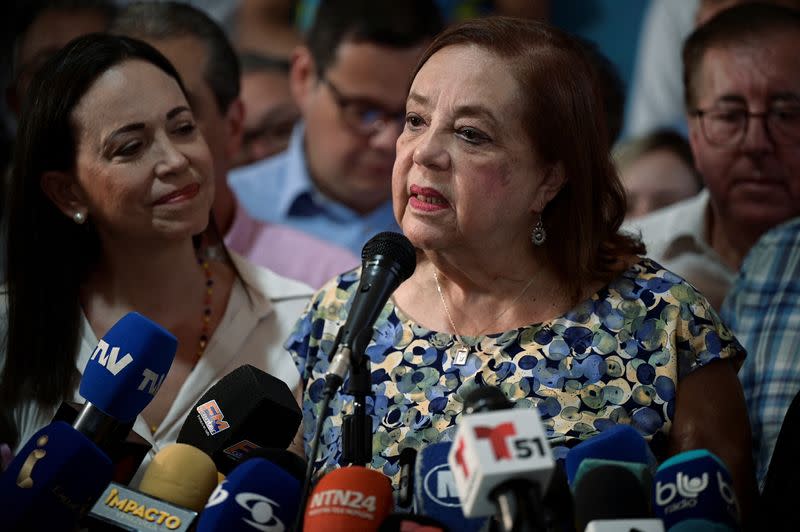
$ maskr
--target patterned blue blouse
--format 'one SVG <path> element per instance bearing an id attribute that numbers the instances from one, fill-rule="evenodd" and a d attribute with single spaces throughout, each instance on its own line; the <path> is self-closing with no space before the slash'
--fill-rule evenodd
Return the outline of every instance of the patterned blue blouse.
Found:
<path id="1" fill-rule="evenodd" d="M 373 420 L 373 457 L 371 466 L 387 475 L 397 487 L 400 451 L 407 447 L 420 449 L 430 443 L 453 440 L 462 410 L 462 398 L 477 385 L 497 386 L 520 408 L 538 408 L 557 458 L 566 454 L 565 442 L 583 440 L 616 423 L 630 423 L 648 439 L 668 434 L 674 414 L 676 387 L 682 377 L 717 358 L 743 357 L 745 352 L 703 296 L 684 280 L 648 259 L 644 259 L 562 317 L 497 334 L 462 339 L 473 348 L 464 366 L 452 364 L 456 349 L 454 335 L 430 330 L 409 319 L 390 299 L 376 321 L 375 333 L 365 353 L 370 358 L 374 398 L 366 407 Z M 359 268 L 333 279 L 315 295 L 286 344 L 302 375 L 309 360 L 313 366 L 303 403 L 307 455 L 315 427 L 330 350 L 339 328 L 345 321 L 351 298 L 359 283 Z M 331 415 L 324 426 L 316 468 L 333 469 L 340 459 L 342 415 L 352 412 L 352 397 L 341 392 L 331 401 Z"/>

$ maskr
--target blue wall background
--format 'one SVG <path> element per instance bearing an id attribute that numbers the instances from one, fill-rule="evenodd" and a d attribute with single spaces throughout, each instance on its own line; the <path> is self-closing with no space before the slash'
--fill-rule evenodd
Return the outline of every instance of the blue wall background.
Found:
<path id="1" fill-rule="evenodd" d="M 641 22 L 650 0 L 551 0 L 551 21 L 561 28 L 594 42 L 617 68 L 621 77 L 627 88 L 630 83 L 635 60 Z"/>

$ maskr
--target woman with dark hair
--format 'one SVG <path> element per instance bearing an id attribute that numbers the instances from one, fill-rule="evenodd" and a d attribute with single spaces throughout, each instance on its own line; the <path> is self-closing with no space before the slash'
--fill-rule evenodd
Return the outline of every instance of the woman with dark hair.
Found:
<path id="1" fill-rule="evenodd" d="M 454 438 L 466 393 L 480 385 L 496 386 L 520 407 L 538 407 L 557 456 L 564 456 L 566 448 L 618 423 L 630 424 L 646 437 L 659 457 L 698 447 L 710 449 L 729 465 L 743 500 L 752 479 L 749 426 L 736 371 L 745 353 L 704 298 L 680 278 L 645 257 L 642 243 L 618 231 L 625 214 L 624 193 L 610 158 L 603 108 L 592 68 L 580 44 L 562 32 L 543 24 L 507 18 L 486 18 L 455 25 L 438 36 L 419 60 L 407 101 L 405 127 L 398 141 L 393 176 L 394 213 L 403 231 L 418 250 L 416 271 L 395 293 L 381 313 L 366 353 L 370 360 L 375 399 L 368 407 L 374 418 L 372 466 L 390 476 L 397 488 L 399 451 Z M 306 442 L 310 439 L 328 360 L 326 353 L 346 315 L 346 303 L 358 285 L 358 269 L 334 280 L 316 295 L 287 343 L 301 371 L 310 360 L 312 368 L 304 402 Z M 352 397 L 342 394 L 334 398 L 316 466 L 332 468 L 341 455 L 341 416 L 352 411 Z"/>
<path id="2" fill-rule="evenodd" d="M 296 388 L 300 376 L 280 344 L 310 296 L 308 287 L 253 266 L 233 254 L 218 260 L 206 260 L 198 237 L 207 227 L 214 194 L 211 154 L 196 125 L 179 76 L 171 64 L 151 46 L 130 38 L 96 34 L 75 39 L 50 59 L 33 80 L 19 125 L 12 177 L 8 237 L 8 280 L 2 302 L 2 334 L 0 398 L 15 422 L 17 447 L 23 445 L 31 434 L 49 422 L 60 400 L 79 399 L 77 388 L 81 373 L 99 338 L 124 314 L 137 310 L 167 328 L 178 338 L 178 350 L 174 363 L 156 397 L 137 420 L 134 428 L 154 444 L 153 453 L 163 444 L 173 442 L 192 406 L 215 380 L 244 363 L 259 367 Z"/>

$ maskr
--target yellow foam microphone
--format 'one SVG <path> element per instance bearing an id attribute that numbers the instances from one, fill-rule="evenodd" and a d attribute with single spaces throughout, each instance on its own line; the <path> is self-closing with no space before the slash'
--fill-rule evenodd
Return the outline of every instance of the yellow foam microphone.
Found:
<path id="1" fill-rule="evenodd" d="M 157 453 L 145 471 L 138 490 L 143 493 L 170 503 L 199 512 L 203 509 L 209 497 L 218 484 L 218 473 L 215 465 L 211 458 L 201 450 L 187 444 L 175 443 L 164 448 Z"/>

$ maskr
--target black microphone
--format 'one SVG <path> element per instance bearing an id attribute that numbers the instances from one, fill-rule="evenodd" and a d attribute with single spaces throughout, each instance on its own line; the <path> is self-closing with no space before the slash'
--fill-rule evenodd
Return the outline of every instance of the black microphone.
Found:
<path id="1" fill-rule="evenodd" d="M 359 284 L 345 323 L 338 333 L 332 351 L 334 355 L 326 376 L 326 385 L 332 395 L 341 385 L 348 370 L 353 356 L 358 357 L 362 355 L 373 335 L 373 326 L 389 297 L 398 286 L 413 274 L 416 266 L 416 253 L 414 247 L 404 235 L 392 232 L 383 232 L 376 235 L 365 244 L 362 251 L 362 270 Z"/>
<path id="2" fill-rule="evenodd" d="M 245 364 L 228 373 L 206 391 L 186 418 L 176 442 L 191 445 L 203 451 L 213 459 L 218 470 L 226 475 L 242 462 L 247 453 L 258 447 L 285 449 L 290 445 L 302 421 L 302 413 L 291 391 L 285 382 L 253 366 Z"/>
<path id="3" fill-rule="evenodd" d="M 592 522 L 597 528 L 604 522 L 611 524 L 615 523 L 619 525 L 619 530 L 647 530 L 664 528 L 657 520 L 650 519 L 652 514 L 649 503 L 649 493 L 646 493 L 639 479 L 629 470 L 618 465 L 608 464 L 595 467 L 582 476 L 576 483 L 574 490 L 575 523 L 577 530 L 585 530 Z"/>
<path id="4" fill-rule="evenodd" d="M 339 330 L 330 353 L 333 355 L 325 380 L 322 403 L 311 445 L 301 501 L 305 504 L 311 485 L 313 470 L 323 426 L 331 399 L 342 384 L 347 373 L 351 373 L 349 392 L 354 397 L 352 414 L 344 417 L 342 424 L 342 463 L 365 464 L 371 460 L 371 423 L 367 422 L 366 397 L 370 393 L 371 385 L 368 360 L 364 356 L 366 348 L 373 335 L 374 324 L 393 291 L 414 272 L 416 265 L 416 251 L 408 239 L 402 234 L 390 232 L 382 232 L 370 239 L 362 248 L 362 269 L 359 283 L 345 323 Z M 293 528 L 301 531 L 304 516 L 301 512 Z M 306 367 L 308 375 L 314 362 L 309 360 Z"/>
<path id="5" fill-rule="evenodd" d="M 760 508 L 758 515 L 763 516 L 767 529 L 791 528 L 790 524 L 796 523 L 796 517 L 794 495 L 796 488 L 798 475 L 797 458 L 797 450 L 800 446 L 800 392 L 792 401 L 784 417 L 769 464 L 759 504 Z"/>

